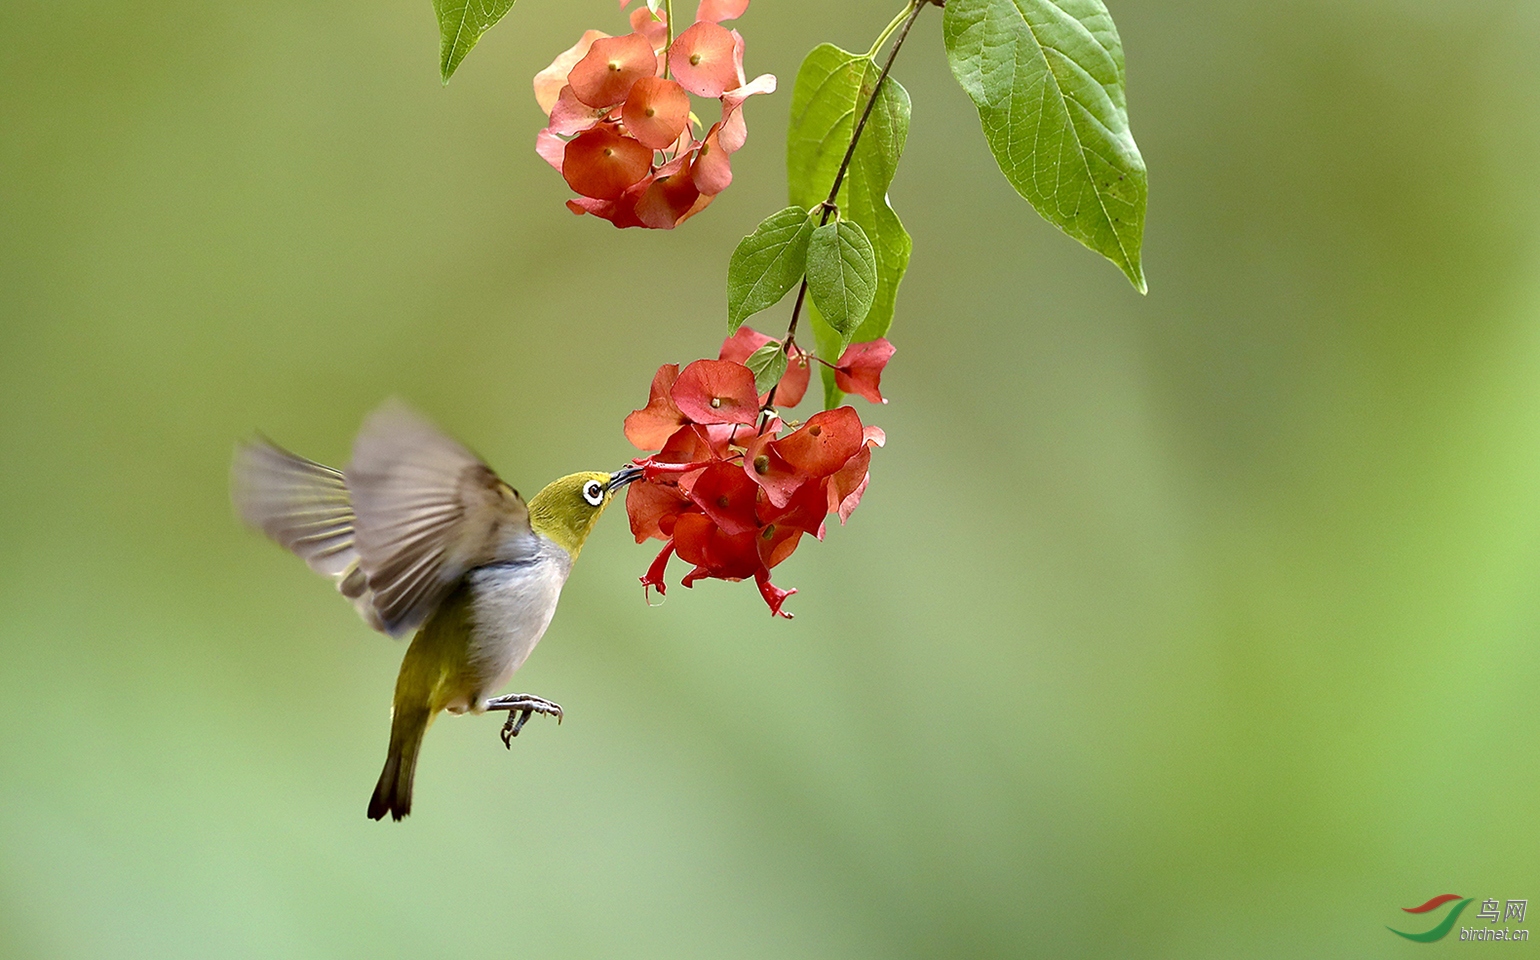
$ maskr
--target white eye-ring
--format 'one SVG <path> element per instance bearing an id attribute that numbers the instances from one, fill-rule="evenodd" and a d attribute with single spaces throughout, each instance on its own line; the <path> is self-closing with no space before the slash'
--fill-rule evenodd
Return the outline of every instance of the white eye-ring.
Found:
<path id="1" fill-rule="evenodd" d="M 596 507 L 600 506 L 603 502 L 604 498 L 604 489 L 600 482 L 595 480 L 591 480 L 586 483 L 582 489 L 582 495 L 585 501 L 590 505 Z"/>

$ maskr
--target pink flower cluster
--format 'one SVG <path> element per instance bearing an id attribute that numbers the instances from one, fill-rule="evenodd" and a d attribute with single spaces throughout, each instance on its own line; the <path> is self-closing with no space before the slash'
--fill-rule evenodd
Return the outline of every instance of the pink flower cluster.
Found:
<path id="1" fill-rule="evenodd" d="M 668 24 L 643 4 L 629 14 L 633 32 L 613 37 L 592 29 L 533 78 L 535 95 L 550 122 L 536 137 L 536 152 L 558 170 L 579 197 L 566 202 L 573 213 L 597 215 L 619 227 L 670 229 L 702 210 L 732 181 L 730 158 L 747 140 L 742 105 L 749 96 L 775 91 L 776 78 L 768 73 L 746 82 L 743 67 L 743 36 L 720 25 L 745 13 L 749 0 L 701 0 L 695 22 L 670 42 Z M 721 119 L 697 140 L 689 94 L 720 100 Z M 620 0 L 622 10 L 633 0 Z"/>

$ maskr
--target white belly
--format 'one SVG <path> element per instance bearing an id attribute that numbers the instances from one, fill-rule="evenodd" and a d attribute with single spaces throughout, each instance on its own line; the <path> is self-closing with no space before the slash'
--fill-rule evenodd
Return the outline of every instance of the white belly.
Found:
<path id="1" fill-rule="evenodd" d="M 500 689 L 526 660 L 550 624 L 571 565 L 564 552 L 557 550 L 562 556 L 545 556 L 534 562 L 516 565 L 488 567 L 472 571 L 472 617 L 469 662 L 481 686 L 462 707 L 480 712 L 482 703 Z"/>

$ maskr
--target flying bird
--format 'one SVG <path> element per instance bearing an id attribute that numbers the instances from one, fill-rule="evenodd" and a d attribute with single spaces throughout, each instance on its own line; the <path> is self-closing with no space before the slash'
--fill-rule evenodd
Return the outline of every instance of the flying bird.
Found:
<path id="1" fill-rule="evenodd" d="M 501 735 L 506 746 L 534 713 L 562 718 L 559 704 L 527 694 L 495 695 L 525 661 L 552 621 L 562 588 L 592 529 L 617 491 L 642 475 L 639 467 L 571 474 L 552 481 L 527 502 L 476 455 L 403 404 L 390 401 L 366 419 L 354 444 L 352 460 L 343 471 L 298 456 L 260 437 L 237 446 L 232 472 L 232 499 L 240 517 L 331 580 L 371 627 L 396 639 L 412 636 L 396 682 L 387 758 L 368 807 L 368 817 L 401 819 L 410 812 L 416 762 L 425 731 L 440 711 L 455 713 L 509 712 Z"/>

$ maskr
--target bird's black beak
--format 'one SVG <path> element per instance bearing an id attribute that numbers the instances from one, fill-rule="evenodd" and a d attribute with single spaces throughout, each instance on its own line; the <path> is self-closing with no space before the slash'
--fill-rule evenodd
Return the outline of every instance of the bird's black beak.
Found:
<path id="1" fill-rule="evenodd" d="M 628 464 L 610 476 L 609 487 L 612 491 L 617 490 L 643 477 L 643 468 L 632 464 Z"/>

